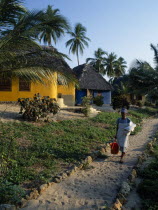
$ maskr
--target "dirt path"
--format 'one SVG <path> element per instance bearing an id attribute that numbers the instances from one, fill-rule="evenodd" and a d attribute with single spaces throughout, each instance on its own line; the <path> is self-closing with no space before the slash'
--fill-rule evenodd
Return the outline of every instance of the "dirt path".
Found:
<path id="1" fill-rule="evenodd" d="M 95 167 L 89 170 L 83 171 L 83 170 L 76 173 L 59 184 L 56 184 L 51 187 L 36 200 L 32 200 L 28 202 L 26 207 L 22 209 L 29 210 L 37 209 L 40 210 L 71 210 L 88 209 L 86 210 L 95 209 L 99 209 L 99 207 L 105 205 L 110 206 L 115 198 L 118 189 L 121 184 L 128 176 L 132 168 L 135 164 L 137 160 L 138 155 L 142 153 L 146 143 L 150 140 L 150 138 L 158 128 L 158 119 L 148 119 L 143 125 L 143 129 L 140 133 L 135 136 L 130 136 L 130 146 L 128 150 L 124 164 L 119 164 L 119 156 L 111 156 L 107 159 L 103 160 L 97 160 L 91 164 Z"/>

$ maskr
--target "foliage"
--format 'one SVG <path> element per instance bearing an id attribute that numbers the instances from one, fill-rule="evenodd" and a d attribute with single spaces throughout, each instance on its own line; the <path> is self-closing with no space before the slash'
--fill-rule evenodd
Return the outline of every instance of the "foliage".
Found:
<path id="1" fill-rule="evenodd" d="M 138 188 L 138 192 L 143 200 L 142 205 L 143 203 L 143 208 L 149 210 L 154 210 L 158 209 L 158 203 L 157 199 L 158 195 L 158 158 L 158 146 L 157 141 L 156 144 L 154 146 L 154 158 L 152 162 L 146 167 L 139 172 L 139 175 L 142 177 L 143 181 L 139 184 Z M 158 136 L 158 133 L 155 135 Z"/>
<path id="2" fill-rule="evenodd" d="M 0 188 L 0 203 L 1 203 L 5 204 L 3 203 L 15 204 L 19 204 L 22 198 L 23 196 L 24 198 L 25 192 L 19 185 L 15 185 L 10 182 L 6 181 L 7 182 L 1 183 Z"/>
<path id="3" fill-rule="evenodd" d="M 47 78 L 51 76 L 54 71 L 59 71 L 57 67 L 55 70 L 53 66 L 48 68 L 43 64 L 45 62 L 30 62 L 35 56 L 38 59 L 43 59 L 47 56 L 57 56 L 63 59 L 66 55 L 60 53 L 56 50 L 45 50 L 34 41 L 40 37 L 42 32 L 47 29 L 51 30 L 54 41 L 56 41 L 63 35 L 65 31 L 69 29 L 69 24 L 65 18 L 59 14 L 58 9 L 52 10 L 53 15 L 49 16 L 49 19 L 47 12 L 43 10 L 39 11 L 29 11 L 20 4 L 24 1 L 16 0 L 1 0 L 0 3 L 0 59 L 0 74 L 11 77 L 15 76 L 42 82 L 43 78 Z M 67 73 L 62 72 L 64 77 L 68 79 Z M 43 54 L 40 57 L 39 54 Z"/>
<path id="4" fill-rule="evenodd" d="M 109 113 L 105 112 L 99 114 L 95 117 L 82 120 L 67 120 L 59 122 L 55 122 L 38 125 L 26 122 L 16 123 L 17 122 L 0 123 L 1 136 L 0 141 L 0 161 L 1 165 L 0 170 L 0 183 L 7 184 L 7 182 L 11 183 L 11 186 L 27 186 L 27 189 L 35 188 L 49 181 L 53 175 L 54 176 L 61 172 L 61 166 L 66 168 L 72 164 L 77 163 L 83 159 L 100 145 L 109 141 L 115 136 L 116 128 L 116 119 L 121 115 L 118 113 Z M 149 108 L 151 109 L 140 109 L 129 111 L 129 116 L 133 122 L 137 123 L 138 127 L 142 119 L 149 116 L 154 115 L 157 110 Z M 4 195 L 10 195 L 9 191 Z"/>
<path id="5" fill-rule="evenodd" d="M 126 97 L 119 95 L 115 95 L 112 99 L 112 104 L 114 111 L 115 109 L 119 109 L 123 107 L 124 107 L 128 109 L 129 109 L 130 105 L 127 99 L 126 98 Z"/>
<path id="6" fill-rule="evenodd" d="M 36 93 L 33 99 L 29 98 L 19 98 L 18 101 L 21 107 L 20 112 L 20 114 L 23 114 L 23 119 L 32 121 L 36 121 L 40 119 L 41 118 L 45 118 L 47 117 L 49 113 L 53 113 L 54 115 L 58 113 L 60 109 L 59 105 L 57 104 L 56 99 L 51 98 L 48 96 L 41 97 L 39 93 L 37 95 Z M 23 111 L 24 109 L 24 113 Z"/>
<path id="7" fill-rule="evenodd" d="M 121 57 L 117 59 L 117 55 L 114 53 L 110 53 L 107 57 L 107 59 L 106 57 L 104 63 L 105 69 L 105 73 L 106 73 L 108 77 L 116 77 L 116 78 L 124 74 L 125 72 L 126 65 L 124 64 L 126 64 L 125 60 Z"/>
<path id="8" fill-rule="evenodd" d="M 114 89 L 113 94 L 114 95 L 124 95 L 124 96 L 128 94 L 132 93 L 131 88 L 129 85 L 129 79 L 128 75 L 124 75 L 118 78 L 114 78 L 113 80 L 110 80 L 110 82 Z"/>
<path id="9" fill-rule="evenodd" d="M 86 96 L 82 98 L 82 105 L 84 108 L 83 107 L 82 111 L 87 118 L 90 114 L 90 106 L 92 98 L 93 97 L 88 97 Z"/>
<path id="10" fill-rule="evenodd" d="M 151 44 L 151 48 L 154 52 L 154 59 L 155 67 L 152 67 L 147 61 L 143 61 L 137 60 L 136 61 L 131 68 L 129 74 L 130 81 L 130 85 L 134 90 L 136 92 L 142 94 L 147 94 L 148 99 L 149 99 L 152 101 L 154 101 L 158 99 L 158 85 L 157 87 L 158 81 L 158 50 L 157 46 L 155 46 Z"/>
<path id="11" fill-rule="evenodd" d="M 111 53 L 109 54 L 101 49 L 102 48 L 98 48 L 98 50 L 94 52 L 94 58 L 88 58 L 86 59 L 86 63 L 91 63 L 89 64 L 93 65 L 97 72 L 98 72 L 103 75 L 107 75 L 108 77 L 117 78 L 125 74 L 126 62 L 122 57 L 117 58 L 117 55 L 115 53 Z"/>
<path id="12" fill-rule="evenodd" d="M 68 33 L 72 38 L 66 42 L 66 47 L 70 46 L 69 50 L 69 54 L 71 51 L 74 55 L 75 53 L 77 57 L 78 64 L 79 66 L 79 51 L 82 55 L 86 45 L 87 48 L 88 46 L 88 41 L 89 41 L 91 40 L 87 37 L 86 36 L 86 31 L 87 31 L 85 27 L 80 23 L 77 23 L 74 28 L 74 31 L 69 31 Z"/>
<path id="13" fill-rule="evenodd" d="M 93 98 L 93 103 L 97 105 L 98 106 L 102 106 L 104 103 L 103 99 L 104 97 L 100 95 L 97 96 Z"/>
<path id="14" fill-rule="evenodd" d="M 104 63 L 105 57 L 102 56 L 107 55 L 107 53 L 100 48 L 98 48 L 94 53 L 94 58 L 88 58 L 86 59 L 86 63 L 90 63 L 96 70 L 98 72 L 104 75 L 105 71 L 104 73 Z"/>
<path id="15" fill-rule="evenodd" d="M 150 107 L 154 105 L 149 101 L 147 99 L 144 104 L 144 105 L 149 107 L 150 105 Z"/>
<path id="16" fill-rule="evenodd" d="M 43 17 L 43 22 L 47 23 L 51 23 L 49 24 L 43 24 L 41 28 L 41 33 L 39 35 L 39 39 L 45 43 L 43 44 L 47 44 L 47 42 L 50 47 L 53 39 L 54 43 L 56 43 L 59 38 L 63 35 L 64 35 L 66 29 L 66 32 L 69 28 L 70 29 L 68 22 L 65 17 L 61 15 L 59 9 L 52 9 L 52 6 L 48 5 L 47 9 Z M 54 22 L 51 21 L 54 20 Z"/>
<path id="17" fill-rule="evenodd" d="M 136 101 L 136 105 L 139 107 L 142 107 L 143 106 L 143 102 L 141 100 L 137 100 L 139 101 Z"/>

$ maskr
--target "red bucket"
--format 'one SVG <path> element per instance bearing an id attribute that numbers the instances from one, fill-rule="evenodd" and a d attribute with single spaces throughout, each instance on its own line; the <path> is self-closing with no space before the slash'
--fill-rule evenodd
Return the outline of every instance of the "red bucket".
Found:
<path id="1" fill-rule="evenodd" d="M 110 143 L 111 149 L 111 154 L 118 154 L 119 150 L 119 146 L 117 142 L 112 142 L 114 143 Z"/>

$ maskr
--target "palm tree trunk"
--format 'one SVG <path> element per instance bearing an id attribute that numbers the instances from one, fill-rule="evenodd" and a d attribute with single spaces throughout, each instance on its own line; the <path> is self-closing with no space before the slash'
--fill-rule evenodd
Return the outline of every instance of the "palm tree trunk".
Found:
<path id="1" fill-rule="evenodd" d="M 77 51 L 77 57 L 78 67 L 79 65 L 79 60 L 78 49 Z"/>

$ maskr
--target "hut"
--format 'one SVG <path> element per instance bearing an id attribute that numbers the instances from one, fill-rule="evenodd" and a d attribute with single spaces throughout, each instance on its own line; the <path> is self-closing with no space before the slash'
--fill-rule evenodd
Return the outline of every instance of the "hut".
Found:
<path id="1" fill-rule="evenodd" d="M 86 96 L 91 95 L 94 97 L 98 95 L 102 95 L 103 97 L 104 104 L 110 105 L 111 103 L 111 92 L 113 88 L 112 87 L 101 74 L 98 73 L 92 65 L 88 64 L 82 64 L 84 65 L 80 65 L 74 68 L 73 69 L 74 72 L 79 81 L 79 83 L 80 89 L 76 89 L 76 105 L 78 105 L 82 103 L 82 97 Z"/>
<path id="2" fill-rule="evenodd" d="M 1 71 L 8 71 L 13 70 L 13 74 L 9 74 L 9 77 L 4 79 L 1 76 L 0 81 L 0 102 L 12 102 L 17 101 L 18 98 L 33 98 L 34 94 L 39 93 L 43 96 L 49 96 L 52 98 L 58 98 L 58 94 L 62 98 L 66 97 L 70 100 L 67 100 L 68 105 L 74 105 L 75 101 L 75 87 L 73 82 L 75 77 L 72 70 L 65 61 L 60 53 L 58 53 L 56 49 L 52 47 L 41 46 L 41 49 L 37 48 L 31 48 L 26 51 L 22 51 L 20 50 L 16 52 L 18 59 L 16 65 L 16 69 L 21 67 L 26 70 L 31 67 L 33 71 L 38 72 L 38 68 L 42 68 L 46 70 L 50 69 L 54 71 L 53 76 L 48 73 L 50 71 L 46 71 L 47 79 L 44 79 L 40 82 L 36 82 L 29 79 L 29 70 L 28 73 L 28 79 L 22 77 L 18 77 L 14 76 L 14 69 L 15 69 L 14 65 L 0 65 Z M 69 79 L 69 85 L 62 85 L 62 88 L 58 83 L 58 74 Z M 8 68 L 7 70 L 7 66 L 9 66 Z M 71 83 L 72 80 L 72 85 Z"/>

